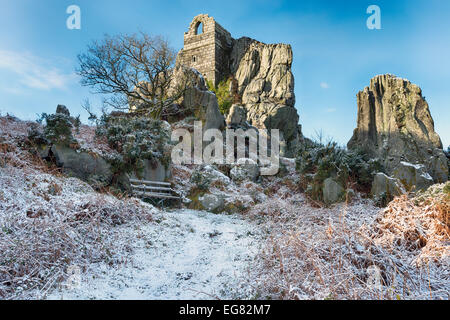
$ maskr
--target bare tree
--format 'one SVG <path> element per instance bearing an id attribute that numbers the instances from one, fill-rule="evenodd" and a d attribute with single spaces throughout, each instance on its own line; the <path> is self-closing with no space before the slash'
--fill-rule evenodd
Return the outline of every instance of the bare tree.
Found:
<path id="1" fill-rule="evenodd" d="M 101 41 L 96 41 L 89 45 L 87 52 L 78 56 L 79 64 L 77 72 L 81 77 L 81 84 L 93 88 L 96 93 L 106 94 L 105 103 L 115 109 L 124 110 L 130 109 L 156 118 L 170 115 L 179 111 L 170 107 L 182 96 L 187 86 L 187 81 L 173 81 L 176 53 L 169 45 L 168 41 L 159 36 L 153 37 L 143 33 L 131 35 L 120 35 L 113 37 L 107 36 Z"/>

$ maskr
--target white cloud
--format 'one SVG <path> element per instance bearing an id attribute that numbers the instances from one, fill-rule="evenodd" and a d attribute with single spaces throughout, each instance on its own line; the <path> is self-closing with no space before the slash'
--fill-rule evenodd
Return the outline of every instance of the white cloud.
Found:
<path id="1" fill-rule="evenodd" d="M 327 108 L 325 111 L 328 113 L 333 113 L 337 111 L 337 109 L 335 108 Z"/>
<path id="2" fill-rule="evenodd" d="M 321 82 L 321 85 L 320 83 L 321 88 L 326 89 L 330 88 L 329 87 L 329 84 L 325 82 Z"/>
<path id="3" fill-rule="evenodd" d="M 9 91 L 19 93 L 25 87 L 42 90 L 62 89 L 66 89 L 68 84 L 76 79 L 76 75 L 73 73 L 66 73 L 51 64 L 50 62 L 28 53 L 23 53 L 11 51 L 0 50 L 0 68 L 15 73 L 17 76 L 17 80 L 11 79 Z"/>

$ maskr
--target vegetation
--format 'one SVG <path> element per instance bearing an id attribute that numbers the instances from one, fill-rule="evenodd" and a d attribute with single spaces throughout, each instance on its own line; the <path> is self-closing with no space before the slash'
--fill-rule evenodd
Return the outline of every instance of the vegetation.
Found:
<path id="1" fill-rule="evenodd" d="M 73 118 L 65 114 L 61 113 L 50 114 L 42 113 L 37 121 L 41 124 L 45 122 L 44 129 L 44 137 L 50 142 L 56 144 L 60 144 L 69 145 L 77 143 L 72 134 L 72 129 L 74 128 L 78 131 L 81 123 L 79 117 Z"/>
<path id="2" fill-rule="evenodd" d="M 369 192 L 375 173 L 383 171 L 382 165 L 378 160 L 368 159 L 366 155 L 360 151 L 350 151 L 344 148 L 338 146 L 336 142 L 329 142 L 325 144 L 313 141 L 303 144 L 297 157 L 296 164 L 298 172 L 302 175 L 303 187 L 306 192 L 312 199 L 322 201 L 323 199 L 323 184 L 326 179 L 330 177 L 334 178 L 343 188 L 351 187 L 364 192 Z"/>
<path id="3" fill-rule="evenodd" d="M 233 103 L 233 97 L 230 92 L 229 87 L 230 89 L 231 79 L 227 79 L 229 80 L 224 80 L 222 81 L 216 86 L 215 87 L 211 80 L 207 80 L 207 85 L 209 90 L 215 93 L 217 97 L 219 106 L 219 109 L 222 114 L 227 114 L 229 111 Z"/>
<path id="4" fill-rule="evenodd" d="M 159 118 L 170 115 L 173 111 L 171 107 L 184 93 L 187 85 L 182 81 L 178 81 L 176 85 L 172 85 L 174 76 L 173 68 L 176 57 L 175 50 L 169 46 L 168 41 L 159 36 L 153 37 L 143 33 L 131 35 L 120 35 L 113 37 L 107 36 L 101 41 L 93 42 L 88 48 L 87 52 L 78 56 L 79 64 L 77 71 L 81 78 L 82 85 L 92 87 L 98 93 L 106 95 L 105 104 L 119 110 L 131 110 L 155 118 Z"/>
<path id="5" fill-rule="evenodd" d="M 170 133 L 168 129 L 163 127 L 162 121 L 146 117 L 139 116 L 135 114 L 128 114 L 116 112 L 109 114 L 104 114 L 99 121 L 97 129 L 97 135 L 106 138 L 109 146 L 118 151 L 121 155 L 121 159 L 113 159 L 113 164 L 117 172 L 141 172 L 144 167 L 144 160 L 149 160 L 154 163 L 159 160 L 162 163 L 167 166 L 170 160 L 170 155 L 167 149 L 170 139 Z"/>

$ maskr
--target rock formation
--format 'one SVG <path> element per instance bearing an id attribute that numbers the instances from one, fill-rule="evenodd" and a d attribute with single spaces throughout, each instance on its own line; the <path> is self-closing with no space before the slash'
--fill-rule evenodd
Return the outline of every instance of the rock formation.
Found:
<path id="1" fill-rule="evenodd" d="M 279 129 L 286 146 L 286 156 L 294 156 L 299 142 L 302 138 L 298 114 L 295 108 L 294 79 L 291 69 L 293 55 L 291 46 L 286 44 L 265 44 L 246 37 L 235 39 L 209 15 L 198 15 L 193 20 L 184 38 L 184 47 L 177 56 L 177 64 L 196 69 L 215 85 L 224 80 L 231 79 L 230 94 L 240 100 L 234 102 L 246 108 L 247 122 L 258 129 Z M 202 33 L 199 25 L 203 25 Z"/>
<path id="2" fill-rule="evenodd" d="M 223 129 L 225 126 L 225 121 L 224 116 L 220 113 L 217 98 L 214 93 L 210 92 L 207 88 L 204 77 L 195 69 L 181 65 L 179 65 L 175 68 L 174 83 L 172 83 L 172 87 L 176 87 L 180 82 L 184 82 L 187 87 L 182 99 L 180 102 L 186 110 L 190 110 L 198 119 L 202 121 L 204 130 L 213 129 Z"/>
<path id="3" fill-rule="evenodd" d="M 242 100 L 242 105 L 247 109 L 247 121 L 258 129 L 279 129 L 282 137 L 287 145 L 287 156 L 294 156 L 295 150 L 301 137 L 301 130 L 298 124 L 299 116 L 295 108 L 294 79 L 291 69 L 293 56 L 291 46 L 284 44 L 272 44 L 268 45 L 248 38 L 242 38 L 235 41 L 231 55 L 231 72 L 237 83 L 237 91 Z"/>
<path id="4" fill-rule="evenodd" d="M 387 74 L 374 77 L 371 81 L 369 86 L 357 94 L 358 111 L 357 126 L 351 139 L 348 144 L 349 149 L 361 148 L 372 157 L 382 159 L 388 173 L 391 174 L 402 161 L 426 165 L 428 171 L 436 182 L 443 182 L 447 180 L 448 168 L 442 148 L 442 144 L 439 136 L 434 130 L 434 123 L 430 113 L 429 107 L 419 87 L 407 80 Z"/>

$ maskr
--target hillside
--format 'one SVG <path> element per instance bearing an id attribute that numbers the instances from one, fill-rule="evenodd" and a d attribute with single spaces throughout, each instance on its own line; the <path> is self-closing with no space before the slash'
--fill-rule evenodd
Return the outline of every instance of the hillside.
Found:
<path id="1" fill-rule="evenodd" d="M 449 299 L 449 183 L 433 186 L 425 192 L 397 198 L 382 210 L 360 192 L 343 202 L 326 207 L 301 189 L 302 175 L 297 171 L 293 159 L 282 158 L 282 173 L 253 181 L 247 174 L 239 181 L 227 170 L 220 171 L 218 167 L 174 166 L 172 179 L 185 197 L 183 208 L 159 209 L 138 199 L 121 195 L 105 188 L 96 191 L 92 186 L 63 172 L 54 163 L 42 160 L 28 138 L 29 130 L 37 124 L 7 116 L 0 118 L 0 249 L 0 295 L 2 299 L 68 298 L 83 299 L 152 298 L 157 299 L 266 298 L 279 299 Z M 84 149 L 99 153 L 109 149 L 105 142 L 97 139 L 93 127 L 83 126 L 79 133 L 73 132 Z M 207 188 L 200 192 L 198 186 L 207 184 Z"/>

